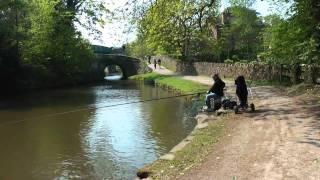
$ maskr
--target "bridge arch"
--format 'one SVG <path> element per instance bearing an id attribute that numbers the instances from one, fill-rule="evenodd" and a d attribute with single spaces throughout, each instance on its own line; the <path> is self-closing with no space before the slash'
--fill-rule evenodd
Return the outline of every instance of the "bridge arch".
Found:
<path id="1" fill-rule="evenodd" d="M 116 65 L 119 66 L 122 71 L 123 75 L 122 79 L 126 79 L 131 76 L 138 74 L 140 66 L 140 60 L 135 58 L 123 55 L 114 54 L 110 54 L 102 55 L 104 54 L 101 54 L 97 55 L 97 62 L 94 70 L 100 73 L 104 73 L 104 69 L 108 66 L 112 65 Z"/>

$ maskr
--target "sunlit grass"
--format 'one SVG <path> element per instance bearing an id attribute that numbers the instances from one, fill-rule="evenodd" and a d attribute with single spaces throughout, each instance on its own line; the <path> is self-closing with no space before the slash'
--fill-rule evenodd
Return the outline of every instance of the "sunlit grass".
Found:
<path id="1" fill-rule="evenodd" d="M 136 80 L 151 81 L 155 81 L 156 79 L 160 79 L 168 77 L 167 75 L 163 75 L 156 73 L 145 73 L 147 74 L 142 74 L 133 76 L 128 79 Z"/>
<path id="2" fill-rule="evenodd" d="M 148 74 L 144 74 L 131 77 L 131 79 L 147 81 L 152 81 L 158 86 L 172 90 L 182 93 L 193 93 L 204 92 L 208 90 L 208 86 L 195 82 L 183 79 L 181 77 L 177 76 L 173 76 L 163 75 L 155 73 L 146 73 Z"/>

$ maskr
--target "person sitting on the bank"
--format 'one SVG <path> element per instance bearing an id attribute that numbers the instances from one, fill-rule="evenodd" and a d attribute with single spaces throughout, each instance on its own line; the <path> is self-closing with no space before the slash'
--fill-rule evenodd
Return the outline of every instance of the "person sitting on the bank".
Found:
<path id="1" fill-rule="evenodd" d="M 212 78 L 213 78 L 214 82 L 214 83 L 210 89 L 207 93 L 206 98 L 205 97 L 206 104 L 209 110 L 210 109 L 212 108 L 210 103 L 210 99 L 213 98 L 215 99 L 220 98 L 223 96 L 224 96 L 224 94 L 223 90 L 225 86 L 225 84 L 221 79 L 218 74 L 214 74 Z"/>
<path id="2" fill-rule="evenodd" d="M 238 76 L 235 81 L 236 89 L 236 93 L 240 102 L 240 107 L 243 108 L 247 108 L 248 106 L 247 101 L 248 103 L 247 99 L 248 93 L 246 82 L 244 76 Z"/>

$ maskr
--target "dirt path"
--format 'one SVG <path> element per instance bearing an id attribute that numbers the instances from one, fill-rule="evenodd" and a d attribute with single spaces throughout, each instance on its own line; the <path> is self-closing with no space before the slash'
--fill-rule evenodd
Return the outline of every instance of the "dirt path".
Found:
<path id="1" fill-rule="evenodd" d="M 201 165 L 191 170 L 179 179 L 316 179 L 320 179 L 320 104 L 310 104 L 285 96 L 280 92 L 271 87 L 258 87 L 253 89 L 257 94 L 257 99 L 256 103 L 258 110 L 256 113 L 236 115 L 236 119 L 231 120 L 233 125 L 229 128 L 227 136 L 216 146 L 214 150 Z"/>
<path id="2" fill-rule="evenodd" d="M 160 66 L 157 65 L 156 69 L 155 69 L 153 64 L 149 64 L 148 67 L 152 69 L 153 71 L 154 72 L 165 75 L 175 75 L 175 73 L 173 71 L 169 70 L 162 66 L 158 67 Z"/>
<path id="3" fill-rule="evenodd" d="M 269 179 L 311 179 L 320 180 L 320 102 L 313 99 L 298 97 L 294 98 L 286 96 L 282 91 L 272 87 L 254 87 L 253 91 L 256 97 L 255 102 L 258 111 L 254 113 L 244 113 L 239 115 L 235 115 L 235 119 L 229 120 L 227 134 L 218 144 L 213 147 L 215 149 L 206 159 L 203 163 L 185 173 L 180 179 L 188 179 L 192 180 L 199 179 Z M 207 84 L 212 84 L 211 78 L 198 76 L 184 76 L 183 78 Z"/>

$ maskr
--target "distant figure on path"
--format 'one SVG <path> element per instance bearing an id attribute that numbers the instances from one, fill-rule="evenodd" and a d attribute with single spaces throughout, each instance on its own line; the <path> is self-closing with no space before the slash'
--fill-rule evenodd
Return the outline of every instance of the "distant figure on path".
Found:
<path id="1" fill-rule="evenodd" d="M 151 64 L 151 56 L 149 54 L 148 59 L 148 63 Z"/>
<path id="2" fill-rule="evenodd" d="M 160 70 L 161 68 L 161 59 L 158 59 L 157 63 L 158 63 Z"/>
<path id="3" fill-rule="evenodd" d="M 156 69 L 157 63 L 156 59 L 154 59 L 154 69 Z"/>
<path id="4" fill-rule="evenodd" d="M 246 82 L 244 76 L 240 75 L 242 76 L 238 76 L 235 81 L 236 89 L 236 93 L 239 99 L 240 103 L 240 107 L 243 108 L 247 108 L 248 106 L 248 102 L 247 104 L 248 100 L 247 101 L 248 92 Z"/>

